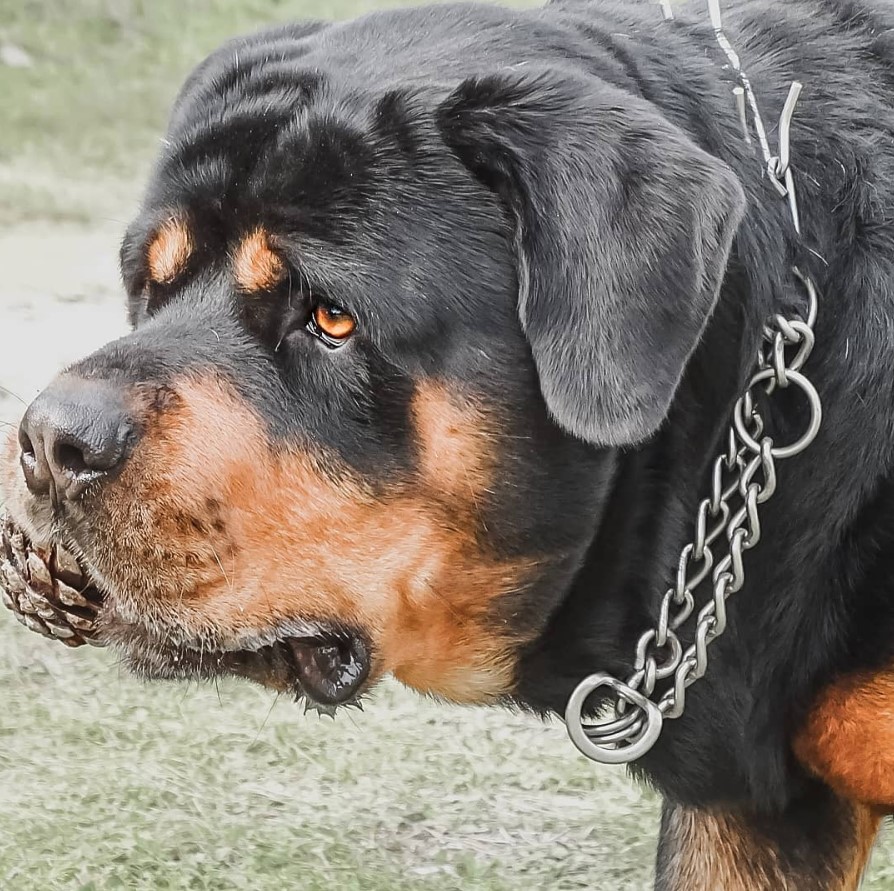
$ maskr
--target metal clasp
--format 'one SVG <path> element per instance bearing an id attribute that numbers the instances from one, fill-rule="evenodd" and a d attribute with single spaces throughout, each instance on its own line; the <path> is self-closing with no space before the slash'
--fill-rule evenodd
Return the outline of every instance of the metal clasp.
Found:
<path id="1" fill-rule="evenodd" d="M 565 713 L 565 720 L 569 736 L 577 748 L 590 759 L 604 764 L 623 764 L 631 762 L 648 752 L 660 736 L 663 720 L 663 714 L 655 702 L 608 674 L 602 672 L 590 675 L 578 684 L 568 701 Z M 633 707 L 633 711 L 616 721 L 605 723 L 584 724 L 583 709 L 588 696 L 601 687 L 609 687 L 618 698 Z M 618 733 L 615 726 L 620 722 L 624 724 Z"/>

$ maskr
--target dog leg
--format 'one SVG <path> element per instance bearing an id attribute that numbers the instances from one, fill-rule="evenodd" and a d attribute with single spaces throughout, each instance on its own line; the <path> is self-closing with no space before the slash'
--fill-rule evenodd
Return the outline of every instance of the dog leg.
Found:
<path id="1" fill-rule="evenodd" d="M 663 810 L 656 870 L 656 891 L 856 891 L 880 824 L 881 815 L 869 807 L 840 799 L 825 790 L 819 790 L 815 799 L 799 804 L 781 816 L 767 816 L 731 811 L 693 809 L 666 803 Z"/>

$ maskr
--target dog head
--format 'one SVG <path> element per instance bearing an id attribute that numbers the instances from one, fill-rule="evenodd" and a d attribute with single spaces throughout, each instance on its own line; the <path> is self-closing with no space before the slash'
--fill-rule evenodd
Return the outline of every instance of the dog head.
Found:
<path id="1" fill-rule="evenodd" d="M 68 369 L 31 405 L 2 462 L 2 481 L 13 518 L 39 540 L 60 540 L 76 551 L 104 594 L 101 630 L 146 675 L 172 677 L 235 673 L 330 704 L 349 701 L 387 671 L 417 689 L 456 701 L 481 702 L 512 694 L 519 650 L 540 634 L 583 561 L 610 484 L 618 448 L 640 443 L 660 426 L 716 300 L 744 197 L 733 175 L 645 101 L 513 41 L 511 13 L 494 11 L 491 33 L 455 12 L 433 10 L 422 29 L 409 13 L 383 14 L 340 27 L 289 27 L 232 43 L 201 65 L 182 90 L 140 214 L 127 232 L 121 255 L 133 331 Z"/>

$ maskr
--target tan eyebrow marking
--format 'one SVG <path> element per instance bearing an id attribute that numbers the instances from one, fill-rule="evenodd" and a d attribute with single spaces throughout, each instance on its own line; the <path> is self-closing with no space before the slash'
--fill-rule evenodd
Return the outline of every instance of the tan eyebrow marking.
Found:
<path id="1" fill-rule="evenodd" d="M 183 272 L 194 248 L 191 233 L 185 221 L 178 217 L 170 217 L 157 231 L 147 249 L 147 260 L 151 281 L 163 284 L 170 284 Z"/>
<path id="2" fill-rule="evenodd" d="M 253 292 L 268 290 L 279 284 L 286 276 L 286 267 L 280 256 L 271 246 L 269 233 L 262 226 L 244 238 L 237 247 L 233 259 L 233 270 L 237 284 L 242 291 Z"/>

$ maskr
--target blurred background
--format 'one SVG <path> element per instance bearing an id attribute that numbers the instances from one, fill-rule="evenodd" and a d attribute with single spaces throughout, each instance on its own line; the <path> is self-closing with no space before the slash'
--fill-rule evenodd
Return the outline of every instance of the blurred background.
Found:
<path id="1" fill-rule="evenodd" d="M 365 706 L 330 722 L 256 688 L 233 682 L 206 687 L 141 684 L 122 672 L 109 652 L 69 651 L 20 628 L 8 614 L 0 614 L 0 890 L 7 891 L 145 889 L 402 891 L 406 889 L 594 889 L 604 891 L 651 888 L 658 808 L 655 797 L 631 784 L 621 769 L 597 768 L 572 749 L 562 726 L 497 711 L 445 707 L 386 684 Z M 187 71 L 226 37 L 290 18 L 347 18 L 390 3 L 347 0 L 0 0 L 0 432 L 7 430 L 44 383 L 64 364 L 87 353 L 124 330 L 123 302 L 117 278 L 117 246 L 162 133 L 168 107 Z M 894 848 L 885 841 L 876 852 L 866 889 L 894 889 Z"/>

